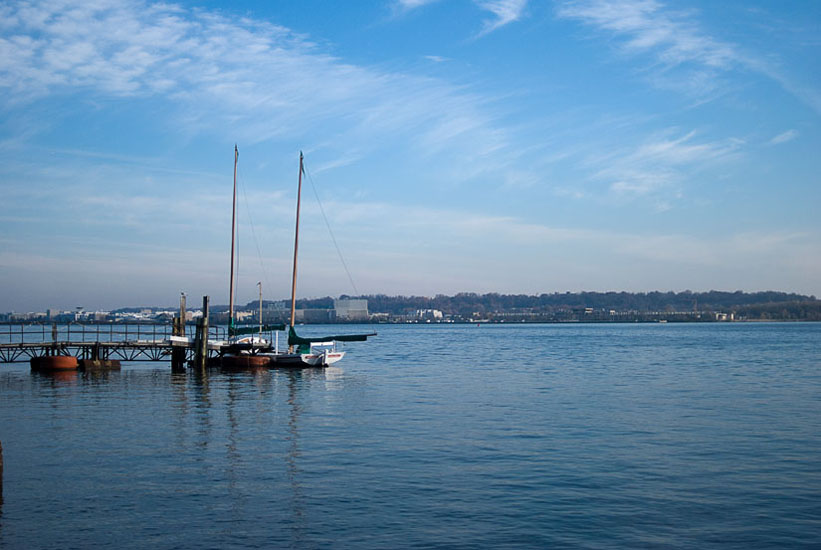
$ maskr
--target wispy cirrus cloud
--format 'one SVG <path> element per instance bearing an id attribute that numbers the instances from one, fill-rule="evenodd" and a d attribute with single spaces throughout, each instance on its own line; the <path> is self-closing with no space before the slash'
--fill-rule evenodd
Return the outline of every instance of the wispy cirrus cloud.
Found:
<path id="1" fill-rule="evenodd" d="M 439 1 L 440 0 L 397 0 L 397 3 L 401 8 L 410 10 L 429 4 Z"/>
<path id="2" fill-rule="evenodd" d="M 672 10 L 656 0 L 584 0 L 566 2 L 557 9 L 560 17 L 576 19 L 624 38 L 623 46 L 627 51 L 653 53 L 662 64 L 671 65 L 693 62 L 709 67 L 726 68 L 737 62 L 740 56 L 733 45 L 719 41 L 702 31 L 691 17 L 690 13 Z"/>
<path id="3" fill-rule="evenodd" d="M 799 133 L 798 130 L 790 129 L 773 137 L 769 142 L 772 145 L 776 145 L 786 143 L 795 139 L 798 137 Z"/>
<path id="4" fill-rule="evenodd" d="M 491 12 L 494 16 L 494 18 L 485 22 L 484 28 L 481 34 L 487 34 L 503 26 L 518 20 L 523 16 L 527 4 L 527 0 L 478 0 L 477 5 L 484 10 Z"/>
<path id="5" fill-rule="evenodd" d="M 450 150 L 464 152 L 465 162 L 471 162 L 478 152 L 507 147 L 492 110 L 492 100 L 442 80 L 348 63 L 324 52 L 306 37 L 278 25 L 168 4 L 134 0 L 94 0 L 86 2 L 34 0 L 4 4 L 0 9 L 0 91 L 6 95 L 6 107 L 22 106 L 43 98 L 62 97 L 65 103 L 111 98 L 159 99 L 172 105 L 168 122 L 174 131 L 194 136 L 204 132 L 225 132 L 247 144 L 288 136 L 300 138 L 319 134 L 327 143 L 345 144 L 362 154 L 388 139 L 414 139 L 419 134 L 438 151 L 446 141 Z M 423 0 L 405 1 L 407 8 L 420 6 Z"/>
<path id="6" fill-rule="evenodd" d="M 482 10 L 491 13 L 493 17 L 485 21 L 479 36 L 487 34 L 501 27 L 513 22 L 517 21 L 523 17 L 529 0 L 473 0 L 473 3 Z M 438 0 L 397 0 L 397 5 L 401 10 L 406 11 L 411 10 L 440 1 Z"/>
<path id="7" fill-rule="evenodd" d="M 567 0 L 558 7 L 557 14 L 562 18 L 578 20 L 590 26 L 619 38 L 622 51 L 630 55 L 648 55 L 653 61 L 649 78 L 654 84 L 704 98 L 717 95 L 727 83 L 721 81 L 721 77 L 740 70 L 761 75 L 776 82 L 787 92 L 821 113 L 821 92 L 798 83 L 787 76 L 771 58 L 746 51 L 737 44 L 713 36 L 702 28 L 693 11 L 673 8 L 657 0 Z"/>
<path id="8" fill-rule="evenodd" d="M 743 141 L 733 138 L 715 141 L 697 141 L 697 132 L 693 131 L 686 134 L 677 136 L 674 131 L 669 131 L 653 137 L 631 149 L 623 149 L 588 160 L 588 166 L 594 169 L 592 179 L 606 183 L 610 191 L 623 196 L 650 196 L 656 198 L 658 207 L 662 209 L 669 208 L 669 199 L 680 197 L 687 177 L 702 171 L 718 162 L 728 161 L 738 154 Z"/>

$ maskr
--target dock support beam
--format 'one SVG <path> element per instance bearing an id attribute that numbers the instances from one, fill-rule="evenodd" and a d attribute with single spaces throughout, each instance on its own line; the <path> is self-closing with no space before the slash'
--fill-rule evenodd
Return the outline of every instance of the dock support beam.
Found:
<path id="1" fill-rule="evenodd" d="M 197 333 L 195 341 L 195 356 L 194 367 L 202 371 L 206 369 L 208 354 L 208 330 L 209 322 L 208 317 L 209 297 L 204 295 L 203 300 L 202 317 L 198 320 L 197 327 Z"/>

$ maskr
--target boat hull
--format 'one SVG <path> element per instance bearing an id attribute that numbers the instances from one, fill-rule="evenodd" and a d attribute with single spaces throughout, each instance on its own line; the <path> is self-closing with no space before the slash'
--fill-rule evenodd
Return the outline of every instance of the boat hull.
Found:
<path id="1" fill-rule="evenodd" d="M 344 357 L 345 352 L 333 351 L 327 351 L 318 353 L 288 353 L 275 355 L 271 356 L 271 362 L 270 366 L 273 368 L 324 368 L 337 362 Z"/>
<path id="2" fill-rule="evenodd" d="M 271 362 L 271 357 L 267 355 L 252 355 L 229 355 L 223 356 L 220 360 L 220 366 L 224 369 L 233 370 L 237 370 L 268 367 Z"/>

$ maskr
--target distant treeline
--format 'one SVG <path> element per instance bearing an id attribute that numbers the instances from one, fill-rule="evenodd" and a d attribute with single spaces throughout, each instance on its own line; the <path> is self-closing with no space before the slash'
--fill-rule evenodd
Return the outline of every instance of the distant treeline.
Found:
<path id="1" fill-rule="evenodd" d="M 739 307 L 736 311 L 736 315 L 743 319 L 758 320 L 778 320 L 811 321 L 821 321 L 821 301 L 809 302 L 778 302 L 762 304 L 756 304 Z"/>
<path id="2" fill-rule="evenodd" d="M 445 315 L 457 317 L 490 316 L 497 314 L 523 314 L 555 318 L 564 312 L 591 309 L 602 312 L 635 312 L 640 314 L 664 312 L 699 312 L 734 313 L 737 319 L 762 320 L 802 320 L 821 321 L 821 301 L 812 296 L 775 291 L 749 292 L 740 291 L 730 292 L 713 290 L 708 292 L 652 292 L 642 293 L 620 292 L 570 292 L 533 295 L 486 293 L 460 293 L 453 296 L 439 295 L 433 297 L 373 295 L 353 296 L 341 296 L 341 298 L 367 298 L 370 313 L 381 313 L 397 316 L 412 314 L 419 310 L 439 310 Z M 297 300 L 297 309 L 331 309 L 335 306 L 333 297 Z M 265 308 L 287 309 L 288 305 L 284 302 L 264 301 Z M 212 305 L 212 312 L 227 311 L 227 305 Z M 249 310 L 256 310 L 258 302 L 250 302 L 244 306 Z M 144 308 L 123 308 L 117 311 L 137 311 Z"/>
<path id="3" fill-rule="evenodd" d="M 730 292 L 720 291 L 698 292 L 656 292 L 642 293 L 618 292 L 588 292 L 529 295 L 520 294 L 510 295 L 494 293 L 483 294 L 471 293 L 460 293 L 453 296 L 439 295 L 434 297 L 371 295 L 359 297 L 368 299 L 368 311 L 400 315 L 422 309 L 435 309 L 447 314 L 464 316 L 504 312 L 554 313 L 558 311 L 589 308 L 604 310 L 647 312 L 669 311 L 736 312 L 755 319 L 768 314 L 773 318 L 805 318 L 818 316 L 821 303 L 813 296 L 773 291 L 747 293 L 740 291 Z M 298 308 L 333 308 L 333 298 L 326 297 L 312 300 L 298 300 Z"/>

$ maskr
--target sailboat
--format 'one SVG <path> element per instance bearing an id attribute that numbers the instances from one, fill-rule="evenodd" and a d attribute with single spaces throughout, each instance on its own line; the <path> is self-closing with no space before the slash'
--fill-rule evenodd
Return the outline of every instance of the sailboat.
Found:
<path id="1" fill-rule="evenodd" d="M 260 291 L 260 321 L 257 333 L 257 327 L 236 327 L 234 316 L 235 274 L 236 212 L 238 149 L 235 144 L 232 210 L 231 255 L 229 297 L 228 342 L 221 347 L 221 353 L 219 358 L 220 366 L 227 368 L 242 368 L 267 366 L 270 362 L 270 358 L 267 354 L 271 352 L 278 353 L 278 349 L 272 348 L 270 341 L 263 337 L 263 331 L 273 331 L 284 330 L 284 324 L 262 326 L 262 283 L 258 283 Z"/>
<path id="2" fill-rule="evenodd" d="M 300 150 L 297 202 L 295 228 L 291 297 L 290 318 L 288 330 L 288 352 L 271 354 L 271 367 L 280 367 L 302 368 L 307 367 L 326 367 L 339 361 L 344 357 L 345 352 L 336 349 L 336 342 L 366 341 L 369 336 L 376 336 L 375 332 L 367 334 L 355 334 L 305 338 L 297 335 L 295 329 L 297 267 L 299 236 L 302 180 L 304 169 L 303 155 Z"/>

